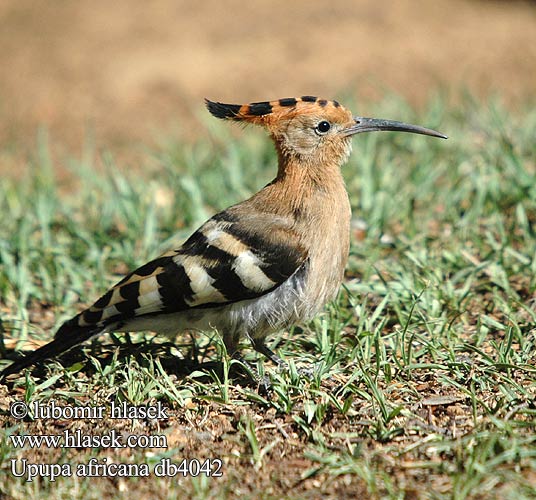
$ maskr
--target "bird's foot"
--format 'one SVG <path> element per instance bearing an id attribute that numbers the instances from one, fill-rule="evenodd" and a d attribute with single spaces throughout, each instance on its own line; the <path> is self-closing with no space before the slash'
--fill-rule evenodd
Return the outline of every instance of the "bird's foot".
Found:
<path id="1" fill-rule="evenodd" d="M 272 384 L 270 379 L 267 374 L 260 375 L 259 371 L 255 365 L 245 360 L 240 354 L 237 353 L 232 357 L 236 360 L 240 362 L 242 368 L 241 373 L 247 378 L 249 383 L 253 385 L 257 386 L 260 394 L 269 395 L 272 391 Z"/>
<path id="2" fill-rule="evenodd" d="M 263 340 L 259 340 L 257 339 L 252 342 L 255 350 L 265 356 L 275 364 L 277 365 L 279 373 L 287 372 L 287 373 L 291 371 L 288 363 L 284 361 L 276 354 L 270 349 L 266 346 Z M 297 372 L 300 376 L 305 378 L 310 379 L 314 376 L 314 366 L 303 367 L 297 368 Z"/>
<path id="3" fill-rule="evenodd" d="M 314 377 L 315 371 L 313 364 L 308 366 L 304 366 L 297 368 L 297 372 L 299 376 L 310 380 Z"/>

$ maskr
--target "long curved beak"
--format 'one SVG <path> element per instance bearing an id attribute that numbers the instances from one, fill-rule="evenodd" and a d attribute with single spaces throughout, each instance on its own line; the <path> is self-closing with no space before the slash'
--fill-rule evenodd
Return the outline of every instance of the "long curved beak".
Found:
<path id="1" fill-rule="evenodd" d="M 360 117 L 354 117 L 355 124 L 345 129 L 341 133 L 345 136 L 350 136 L 359 133 L 377 131 L 398 131 L 426 135 L 446 139 L 449 137 L 431 129 L 426 128 L 419 126 L 391 120 Z"/>

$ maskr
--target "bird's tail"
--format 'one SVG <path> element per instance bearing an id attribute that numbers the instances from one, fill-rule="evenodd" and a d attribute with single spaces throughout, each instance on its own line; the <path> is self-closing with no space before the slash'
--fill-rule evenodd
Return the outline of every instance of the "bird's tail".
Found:
<path id="1" fill-rule="evenodd" d="M 102 326 L 96 326 L 94 325 L 82 327 L 75 322 L 73 317 L 73 320 L 67 321 L 58 331 L 53 341 L 26 355 L 21 359 L 14 362 L 10 365 L 0 372 L 0 381 L 6 377 L 36 363 L 59 355 L 65 352 L 102 331 Z"/>

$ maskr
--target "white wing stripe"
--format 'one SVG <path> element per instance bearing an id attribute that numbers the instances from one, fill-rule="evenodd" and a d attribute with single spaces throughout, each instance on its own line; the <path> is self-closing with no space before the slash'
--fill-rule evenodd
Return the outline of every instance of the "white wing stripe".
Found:
<path id="1" fill-rule="evenodd" d="M 139 309 L 143 307 L 146 308 L 154 307 L 154 311 L 160 310 L 162 303 L 161 296 L 158 290 L 153 290 L 155 291 L 138 296 Z"/>
<path id="2" fill-rule="evenodd" d="M 139 296 L 142 296 L 147 295 L 158 289 L 159 287 L 156 276 L 151 276 L 153 277 L 150 277 L 140 281 L 139 288 Z"/>
<path id="3" fill-rule="evenodd" d="M 211 285 L 215 281 L 202 266 L 195 262 L 195 258 L 185 256 L 182 260 L 182 264 L 187 275 L 190 280 L 190 287 L 194 293 L 191 299 L 185 301 L 189 306 L 193 307 L 207 303 L 214 302 L 219 303 L 228 301 L 227 300 L 224 295 L 216 288 Z"/>
<path id="4" fill-rule="evenodd" d="M 115 306 L 116 305 L 112 305 L 105 308 L 102 312 L 102 316 L 100 320 L 101 321 L 103 321 L 113 316 L 120 314 L 120 313 Z"/>
<path id="5" fill-rule="evenodd" d="M 245 286 L 251 290 L 258 292 L 261 292 L 269 289 L 276 285 L 276 283 L 267 277 L 260 267 L 261 261 L 258 257 L 249 250 L 248 251 L 242 252 L 237 256 L 233 264 L 233 269 Z"/>

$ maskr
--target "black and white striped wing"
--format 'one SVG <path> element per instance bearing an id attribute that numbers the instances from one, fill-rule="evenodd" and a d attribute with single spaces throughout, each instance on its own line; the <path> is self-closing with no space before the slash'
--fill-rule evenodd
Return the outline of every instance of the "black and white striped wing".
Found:
<path id="1" fill-rule="evenodd" d="M 230 211 L 225 211 L 212 218 L 197 231 L 178 249 L 167 253 L 135 270 L 112 288 L 89 308 L 65 324 L 56 334 L 56 338 L 61 338 L 77 329 L 117 327 L 134 318 L 175 313 L 195 308 L 206 308 L 220 306 L 261 296 L 278 287 L 297 271 L 307 261 L 307 252 L 297 244 L 298 240 L 292 228 L 282 219 L 262 214 L 238 217 Z"/>

